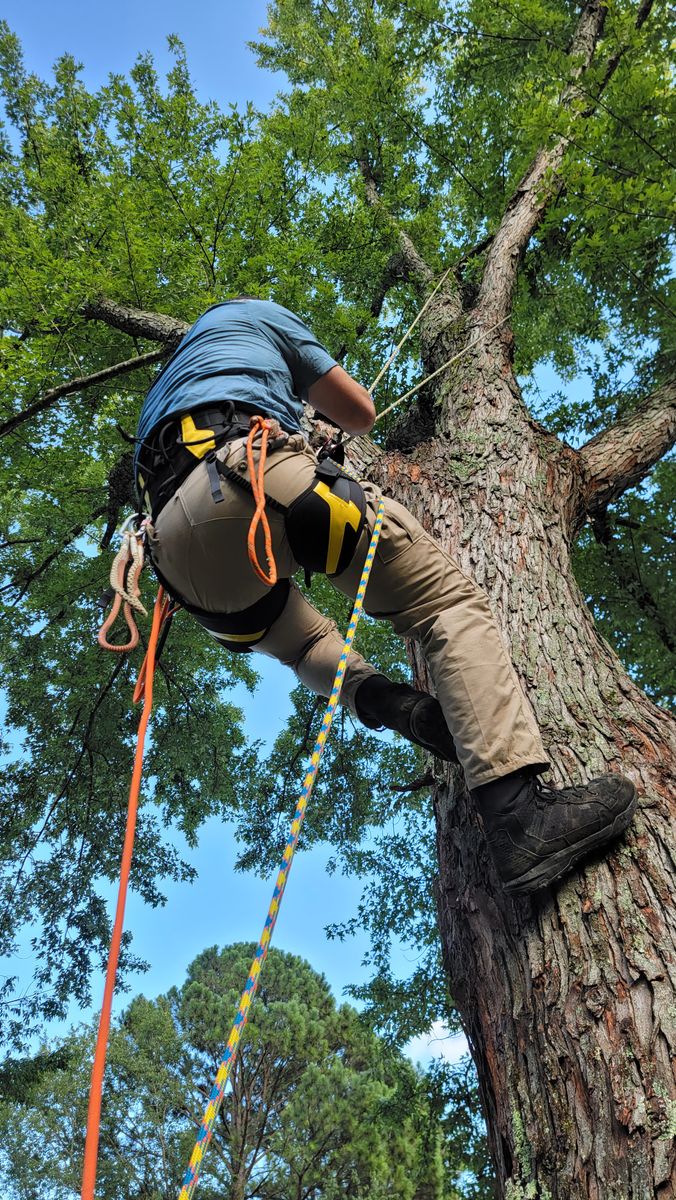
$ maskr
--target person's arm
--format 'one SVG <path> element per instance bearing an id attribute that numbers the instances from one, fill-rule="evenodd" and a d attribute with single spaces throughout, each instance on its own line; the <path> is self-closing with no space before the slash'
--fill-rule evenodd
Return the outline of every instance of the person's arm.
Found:
<path id="1" fill-rule="evenodd" d="M 295 393 L 301 401 L 307 402 L 332 422 L 350 434 L 368 433 L 375 421 L 375 409 L 370 394 L 341 367 L 336 362 L 298 315 L 273 302 L 250 302 L 260 323 L 278 347 L 291 373 Z"/>
<path id="2" fill-rule="evenodd" d="M 373 401 L 368 391 L 356 381 L 340 366 L 336 365 L 314 382 L 308 390 L 309 403 L 318 411 L 349 434 L 364 434 L 370 431 L 375 421 L 376 414 Z"/>

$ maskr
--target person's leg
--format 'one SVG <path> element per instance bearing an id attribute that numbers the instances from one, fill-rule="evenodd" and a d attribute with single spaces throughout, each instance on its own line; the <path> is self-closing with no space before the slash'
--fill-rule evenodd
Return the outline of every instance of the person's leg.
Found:
<path id="1" fill-rule="evenodd" d="M 433 540 L 403 506 L 385 496 L 385 520 L 366 595 L 365 608 L 372 616 L 388 619 L 399 634 L 421 641 L 438 696 L 471 789 L 526 766 L 543 770 L 549 765 L 533 715 L 522 691 L 483 592 Z M 365 531 L 359 550 L 349 568 L 331 582 L 341 591 L 354 596 L 368 536 Z M 370 523 L 379 497 L 374 488 L 364 484 L 370 503 Z"/>
<path id="2" fill-rule="evenodd" d="M 297 586 L 292 582 L 286 606 L 263 639 L 256 645 L 256 650 L 275 658 L 292 669 L 303 684 L 320 696 L 328 697 L 331 692 L 344 641 L 334 621 L 326 617 L 307 601 Z M 354 694 L 363 682 L 378 673 L 354 649 L 349 657 L 340 700 L 354 712 Z"/>
<path id="3" fill-rule="evenodd" d="M 397 632 L 420 640 L 470 790 L 483 821 L 488 845 L 504 888 L 511 893 L 530 893 L 556 882 L 589 853 L 604 846 L 628 826 L 638 801 L 633 783 L 618 775 L 607 775 L 577 787 L 554 789 L 541 784 L 536 775 L 549 765 L 535 721 L 506 652 L 485 595 L 440 548 L 402 506 L 386 498 L 386 516 L 366 597 L 365 609 L 374 616 L 388 618 Z M 364 538 L 353 563 L 333 584 L 353 596 L 365 550 Z M 367 485 L 373 509 L 379 496 Z"/>
<path id="4" fill-rule="evenodd" d="M 369 728 L 389 728 L 440 757 L 452 761 L 457 761 L 453 742 L 438 702 L 432 697 L 405 684 L 394 683 L 378 672 L 353 649 L 349 656 L 340 700 Z M 317 694 L 329 697 L 344 644 L 344 638 L 333 621 L 320 614 L 305 598 L 292 582 L 286 606 L 267 634 L 256 646 L 256 650 L 274 657 L 294 670 L 300 681 Z"/>
<path id="5" fill-rule="evenodd" d="M 245 546 L 254 503 L 250 493 L 223 479 L 221 501 L 215 504 L 205 463 L 198 465 L 162 511 L 150 536 L 152 556 L 163 576 L 184 601 L 208 614 L 234 614 L 242 619 L 240 632 L 233 634 L 229 622 L 202 620 L 206 630 L 231 650 L 250 646 L 289 665 L 306 685 L 320 695 L 329 696 L 344 643 L 334 623 L 316 611 L 293 583 L 284 606 L 267 617 L 259 611 L 270 591 L 253 573 Z M 355 651 L 351 653 L 340 699 L 370 728 L 390 728 L 443 759 L 456 760 L 453 742 L 437 700 L 404 684 L 390 682 Z M 287 448 L 269 455 L 265 491 L 287 506 L 313 482 L 316 460 L 300 437 Z M 270 507 L 268 515 L 279 576 L 286 579 L 298 569 L 286 539 L 283 515 Z M 235 443 L 220 453 L 230 467 L 237 469 L 243 461 L 243 444 Z M 361 688 L 362 701 L 357 706 L 354 695 Z M 379 699 L 374 712 L 373 699 Z"/>

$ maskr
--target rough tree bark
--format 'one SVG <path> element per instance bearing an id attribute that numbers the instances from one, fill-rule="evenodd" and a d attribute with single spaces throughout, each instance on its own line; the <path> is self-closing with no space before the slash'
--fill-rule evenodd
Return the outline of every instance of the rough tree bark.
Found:
<path id="1" fill-rule="evenodd" d="M 672 897 L 676 856 L 673 834 L 676 733 L 673 721 L 632 684 L 612 650 L 599 638 L 571 571 L 570 544 L 605 479 L 637 478 L 659 454 L 652 442 L 632 450 L 619 428 L 608 434 L 608 456 L 572 451 L 528 417 L 509 363 L 508 335 L 496 333 L 478 344 L 444 381 L 438 393 L 435 435 L 407 450 L 379 454 L 361 447 L 370 476 L 413 511 L 429 531 L 486 590 L 523 685 L 533 705 L 553 765 L 552 780 L 565 784 L 613 769 L 631 776 L 641 791 L 641 808 L 627 837 L 610 854 L 586 866 L 562 886 L 533 900 L 510 901 L 502 892 L 486 854 L 479 823 L 458 771 L 438 772 L 433 801 L 437 826 L 439 923 L 450 992 L 460 1012 L 478 1069 L 501 1197 L 550 1197 L 554 1200 L 645 1200 L 676 1195 L 674 1052 L 676 1048 L 676 908 Z M 414 652 L 415 677 L 422 687 L 431 686 L 423 660 Z M 476 335 L 482 315 L 475 310 L 466 319 L 467 336 Z"/>

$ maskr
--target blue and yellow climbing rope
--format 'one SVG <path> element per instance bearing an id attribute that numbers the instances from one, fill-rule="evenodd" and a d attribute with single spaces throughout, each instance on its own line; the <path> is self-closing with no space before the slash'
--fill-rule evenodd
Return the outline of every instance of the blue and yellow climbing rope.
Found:
<path id="1" fill-rule="evenodd" d="M 223 1059 L 218 1070 L 203 1117 L 200 1129 L 182 1185 L 178 1200 L 192 1200 L 197 1184 L 204 1156 L 211 1138 L 215 1121 L 223 1099 L 226 1085 L 257 987 L 262 967 L 266 958 L 309 799 L 317 776 L 322 754 L 338 703 L 350 652 L 363 607 L 364 598 L 384 517 L 384 504 L 380 501 L 374 526 L 341 656 L 328 703 L 303 784 L 281 862 L 264 927 L 238 1007 Z"/>

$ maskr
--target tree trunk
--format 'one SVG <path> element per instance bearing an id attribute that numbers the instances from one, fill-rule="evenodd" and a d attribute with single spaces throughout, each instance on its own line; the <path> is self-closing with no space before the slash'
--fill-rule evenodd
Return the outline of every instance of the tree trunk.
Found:
<path id="1" fill-rule="evenodd" d="M 584 517 L 584 464 L 580 455 L 541 428 L 526 413 L 510 363 L 511 335 L 503 328 L 487 335 L 443 377 L 426 420 L 412 419 L 396 440 L 410 448 L 374 456 L 368 474 L 408 507 L 486 591 L 552 758 L 552 783 L 575 783 L 610 770 L 628 774 L 640 788 L 641 806 L 626 837 L 560 885 L 532 899 L 509 899 L 502 891 L 487 856 L 482 831 L 458 770 L 449 769 L 434 791 L 438 854 L 438 916 L 450 993 L 459 1011 L 478 1068 L 500 1196 L 508 1200 L 663 1200 L 676 1194 L 676 1090 L 672 1065 L 676 1042 L 676 912 L 672 895 L 676 851 L 673 840 L 675 723 L 634 685 L 607 644 L 598 636 L 571 571 L 570 545 Z M 447 321 L 440 302 L 422 330 L 427 370 L 446 360 L 458 345 L 459 325 Z M 463 319 L 462 345 L 481 319 L 476 311 Z M 429 687 L 424 660 L 412 650 L 417 680 Z M 428 428 L 423 444 L 409 432 Z"/>

